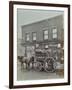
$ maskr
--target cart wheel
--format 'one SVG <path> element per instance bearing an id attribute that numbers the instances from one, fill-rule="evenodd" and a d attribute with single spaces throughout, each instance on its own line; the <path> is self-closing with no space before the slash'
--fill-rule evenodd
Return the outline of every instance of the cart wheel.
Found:
<path id="1" fill-rule="evenodd" d="M 46 72 L 54 72 L 55 70 L 55 63 L 53 58 L 47 58 L 45 62 L 45 64 L 44 68 Z"/>
<path id="2" fill-rule="evenodd" d="M 34 69 L 37 71 L 41 71 L 43 66 L 42 67 L 42 63 L 37 61 L 37 62 L 34 63 Z"/>

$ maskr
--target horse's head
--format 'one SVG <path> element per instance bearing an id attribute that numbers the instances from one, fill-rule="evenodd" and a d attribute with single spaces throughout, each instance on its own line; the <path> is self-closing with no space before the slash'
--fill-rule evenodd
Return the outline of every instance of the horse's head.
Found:
<path id="1" fill-rule="evenodd" d="M 23 56 L 18 56 L 19 63 L 20 62 L 21 62 L 23 58 Z"/>

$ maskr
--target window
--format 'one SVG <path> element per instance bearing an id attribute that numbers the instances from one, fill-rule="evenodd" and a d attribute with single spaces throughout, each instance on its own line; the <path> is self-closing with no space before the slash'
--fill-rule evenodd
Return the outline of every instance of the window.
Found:
<path id="1" fill-rule="evenodd" d="M 26 41 L 29 41 L 30 39 L 29 33 L 26 33 Z"/>
<path id="2" fill-rule="evenodd" d="M 45 45 L 45 48 L 48 48 L 48 45 Z"/>
<path id="3" fill-rule="evenodd" d="M 36 40 L 36 32 L 34 32 L 32 33 L 33 39 L 34 40 Z"/>
<path id="4" fill-rule="evenodd" d="M 48 39 L 48 30 L 44 30 L 44 38 L 45 40 Z"/>
<path id="5" fill-rule="evenodd" d="M 36 44 L 36 48 L 40 47 L 39 46 L 39 44 Z"/>
<path id="6" fill-rule="evenodd" d="M 62 47 L 61 46 L 61 44 L 58 44 L 58 48 Z"/>
<path id="7" fill-rule="evenodd" d="M 53 30 L 53 38 L 57 38 L 57 29 L 55 27 Z"/>

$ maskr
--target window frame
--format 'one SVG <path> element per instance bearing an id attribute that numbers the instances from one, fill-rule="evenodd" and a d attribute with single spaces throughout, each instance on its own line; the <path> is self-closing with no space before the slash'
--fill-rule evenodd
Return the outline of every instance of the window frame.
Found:
<path id="1" fill-rule="evenodd" d="M 48 40 L 49 38 L 49 30 L 47 29 L 45 30 L 43 30 L 43 35 L 43 40 Z M 48 35 L 48 39 L 45 39 L 45 37 L 44 39 L 45 35 Z M 48 31 L 48 34 L 45 34 L 44 33 L 46 31 Z"/>
<path id="2" fill-rule="evenodd" d="M 37 41 L 37 32 L 32 32 L 32 41 Z M 33 34 L 36 33 L 36 40 L 33 40 Z"/>
<path id="3" fill-rule="evenodd" d="M 58 33 L 57 28 L 58 27 L 54 26 L 52 28 L 52 39 L 57 39 L 58 37 Z M 53 29 L 56 29 L 56 32 L 53 33 Z M 53 35 L 56 35 L 56 37 L 53 37 Z"/>
<path id="4" fill-rule="evenodd" d="M 25 33 L 25 41 L 28 42 L 30 41 L 30 33 L 28 32 L 29 33 Z M 27 40 L 27 34 L 29 34 L 29 40 Z"/>

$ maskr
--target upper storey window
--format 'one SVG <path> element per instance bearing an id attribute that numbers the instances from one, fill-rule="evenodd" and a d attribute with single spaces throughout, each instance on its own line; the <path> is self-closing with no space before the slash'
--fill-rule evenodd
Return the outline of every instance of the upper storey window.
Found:
<path id="1" fill-rule="evenodd" d="M 37 36 L 35 31 L 34 33 L 33 31 L 32 35 L 32 39 L 35 40 L 38 38 L 35 36 Z"/>
<path id="2" fill-rule="evenodd" d="M 57 29 L 55 27 L 53 30 L 53 37 L 54 39 L 57 38 Z"/>
<path id="3" fill-rule="evenodd" d="M 26 41 L 29 41 L 30 40 L 30 36 L 29 33 L 26 33 Z"/>
<path id="4" fill-rule="evenodd" d="M 44 40 L 47 40 L 48 38 L 48 30 L 44 30 Z"/>

